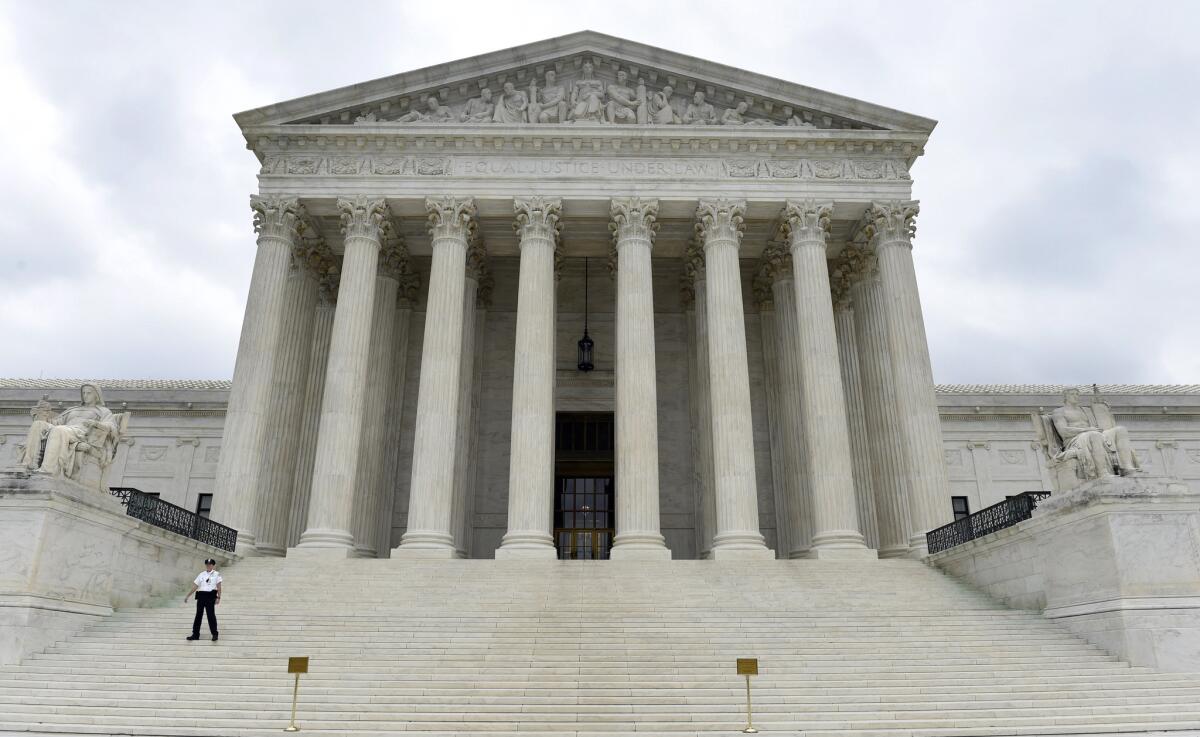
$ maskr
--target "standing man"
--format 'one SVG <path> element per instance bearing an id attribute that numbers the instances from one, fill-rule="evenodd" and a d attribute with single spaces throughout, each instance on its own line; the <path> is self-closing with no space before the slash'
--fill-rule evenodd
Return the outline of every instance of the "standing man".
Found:
<path id="1" fill-rule="evenodd" d="M 191 635 L 185 639 L 192 641 L 198 640 L 202 617 L 206 612 L 209 627 L 213 641 L 218 641 L 218 630 L 215 612 L 215 605 L 219 604 L 221 596 L 222 578 L 220 573 L 214 569 L 215 565 L 215 559 L 205 559 L 205 570 L 198 575 L 194 581 L 191 589 L 185 597 L 185 604 L 192 593 L 196 593 L 196 611 Z"/>

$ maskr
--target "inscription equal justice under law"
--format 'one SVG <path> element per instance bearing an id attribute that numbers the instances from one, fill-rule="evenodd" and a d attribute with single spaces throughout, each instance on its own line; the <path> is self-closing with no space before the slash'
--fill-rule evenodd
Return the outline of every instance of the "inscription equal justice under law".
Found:
<path id="1" fill-rule="evenodd" d="M 610 176 L 683 177 L 715 177 L 724 173 L 720 162 L 713 160 L 620 160 L 616 159 L 600 160 L 562 159 L 461 159 L 455 162 L 455 173 L 466 175 L 486 174 L 491 175 Z"/>

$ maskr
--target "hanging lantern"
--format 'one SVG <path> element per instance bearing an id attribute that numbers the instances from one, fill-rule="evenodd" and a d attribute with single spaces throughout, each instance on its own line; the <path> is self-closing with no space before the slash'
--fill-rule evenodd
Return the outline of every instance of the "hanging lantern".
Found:
<path id="1" fill-rule="evenodd" d="M 585 308 L 583 337 L 578 342 L 577 362 L 578 370 L 584 372 L 588 372 L 594 369 L 593 356 L 593 350 L 594 344 L 587 331 L 588 311 L 588 270 L 587 259 L 585 256 Z"/>

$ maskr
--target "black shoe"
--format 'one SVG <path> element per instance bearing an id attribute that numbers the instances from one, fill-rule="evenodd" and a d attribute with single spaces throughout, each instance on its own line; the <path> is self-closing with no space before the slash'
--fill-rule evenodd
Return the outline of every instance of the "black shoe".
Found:
<path id="1" fill-rule="evenodd" d="M 212 641 L 218 641 L 219 635 L 217 634 L 213 634 L 212 637 Z"/>
<path id="2" fill-rule="evenodd" d="M 199 636 L 197 635 L 191 635 L 186 638 L 186 640 L 191 641 L 199 640 Z"/>

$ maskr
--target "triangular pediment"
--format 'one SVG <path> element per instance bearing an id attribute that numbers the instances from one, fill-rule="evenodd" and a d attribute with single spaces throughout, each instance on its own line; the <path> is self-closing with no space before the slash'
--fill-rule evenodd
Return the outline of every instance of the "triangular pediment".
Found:
<path id="1" fill-rule="evenodd" d="M 786 81 L 590 31 L 576 33 L 349 86 L 240 113 L 234 117 L 243 129 L 271 126 L 314 125 L 343 126 L 363 125 L 430 128 L 438 126 L 553 125 L 741 125 L 756 128 L 871 130 L 929 133 L 936 121 Z M 556 78 L 548 84 L 547 73 Z"/>

